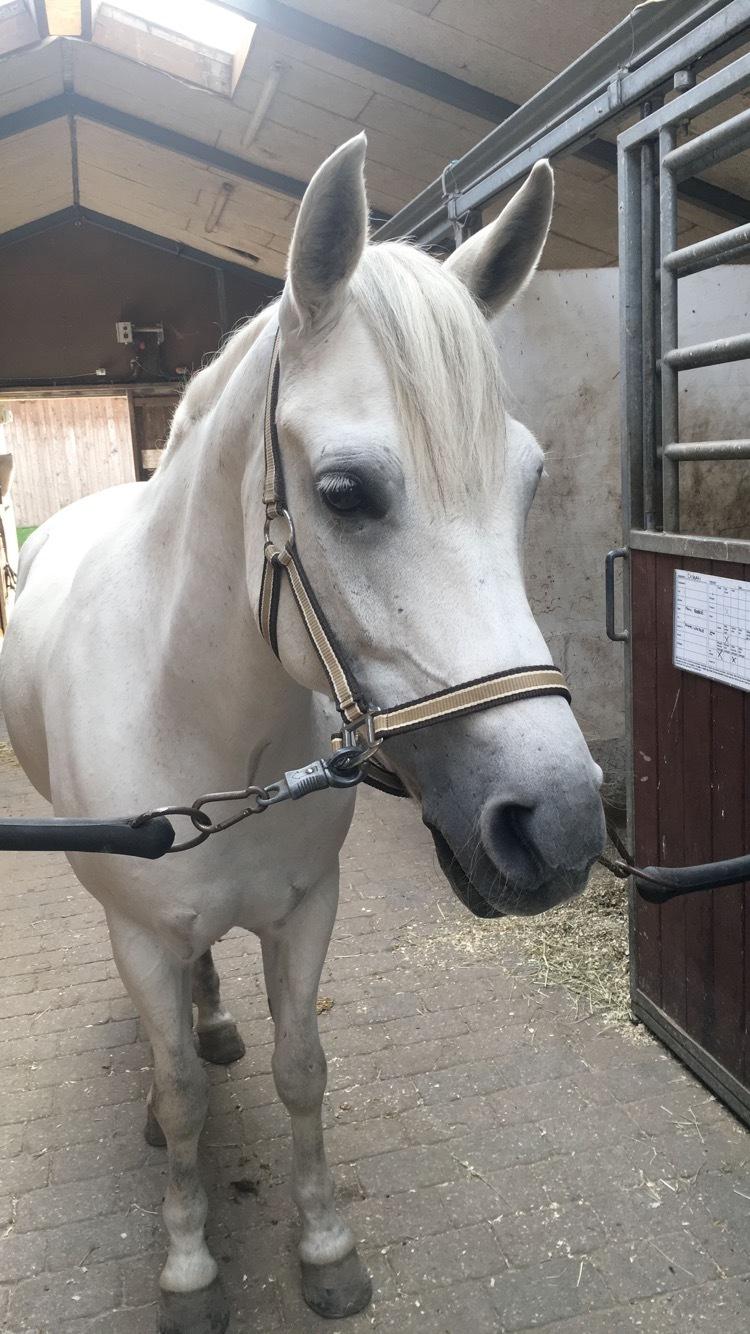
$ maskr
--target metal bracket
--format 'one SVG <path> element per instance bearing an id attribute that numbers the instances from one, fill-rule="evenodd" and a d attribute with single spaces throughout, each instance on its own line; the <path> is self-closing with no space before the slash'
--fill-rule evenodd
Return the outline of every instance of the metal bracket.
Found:
<path id="1" fill-rule="evenodd" d="M 696 73 L 694 67 L 687 67 L 675 71 L 673 78 L 673 87 L 676 92 L 684 92 L 694 87 L 696 83 Z"/>
<path id="2" fill-rule="evenodd" d="M 626 71 L 623 67 L 619 67 L 609 82 L 607 90 L 608 105 L 612 111 L 618 110 L 621 106 L 623 102 L 622 82 Z"/>
<path id="3" fill-rule="evenodd" d="M 481 211 L 461 209 L 462 193 L 455 179 L 454 171 L 455 161 L 451 161 L 444 169 L 441 177 L 443 197 L 447 215 L 453 231 L 454 244 L 456 248 L 481 228 L 482 222 Z M 448 181 L 449 176 L 453 176 L 453 187 L 449 188 Z"/>

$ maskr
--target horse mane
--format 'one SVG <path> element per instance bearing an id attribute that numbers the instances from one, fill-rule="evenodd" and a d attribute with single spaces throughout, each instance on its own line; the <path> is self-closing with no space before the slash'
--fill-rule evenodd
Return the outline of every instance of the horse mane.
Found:
<path id="1" fill-rule="evenodd" d="M 463 480 L 464 485 L 482 488 L 495 478 L 504 440 L 505 422 L 497 351 L 487 320 L 463 284 L 434 259 L 406 242 L 392 242 L 367 246 L 350 285 L 350 296 L 374 337 L 389 374 L 399 415 L 422 480 L 441 498 L 449 481 Z M 276 301 L 245 323 L 227 341 L 214 360 L 191 380 L 176 411 L 169 440 L 169 452 L 215 406 L 237 367 L 275 314 Z"/>
<path id="2" fill-rule="evenodd" d="M 224 343 L 212 361 L 193 376 L 185 390 L 173 418 L 167 448 L 171 454 L 184 438 L 215 406 L 225 389 L 232 375 L 272 318 L 277 302 L 273 302 L 238 328 Z"/>

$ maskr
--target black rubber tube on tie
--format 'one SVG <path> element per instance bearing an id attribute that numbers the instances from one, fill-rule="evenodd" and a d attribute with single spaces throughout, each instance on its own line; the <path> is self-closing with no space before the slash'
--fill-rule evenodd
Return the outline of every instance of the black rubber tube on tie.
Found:
<path id="1" fill-rule="evenodd" d="M 684 894 L 721 888 L 750 880 L 750 855 L 711 863 L 680 868 L 658 867 L 643 867 L 644 874 L 659 880 L 661 884 L 657 885 L 646 880 L 639 879 L 637 870 L 634 874 L 636 885 L 642 897 L 651 902 L 659 903 Z"/>
<path id="2" fill-rule="evenodd" d="M 34 851 L 91 852 L 133 856 L 148 859 L 158 859 L 170 850 L 175 838 L 174 828 L 166 816 L 157 816 L 143 824 L 135 825 L 133 819 L 114 819 L 108 820 L 51 818 L 31 819 L 0 818 L 0 851 Z"/>

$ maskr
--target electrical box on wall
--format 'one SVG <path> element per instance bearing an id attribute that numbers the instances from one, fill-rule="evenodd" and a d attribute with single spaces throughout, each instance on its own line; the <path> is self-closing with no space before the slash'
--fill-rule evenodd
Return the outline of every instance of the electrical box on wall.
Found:
<path id="1" fill-rule="evenodd" d="M 119 344 L 132 344 L 134 340 L 134 327 L 131 321 L 121 321 L 116 323 L 116 339 Z"/>

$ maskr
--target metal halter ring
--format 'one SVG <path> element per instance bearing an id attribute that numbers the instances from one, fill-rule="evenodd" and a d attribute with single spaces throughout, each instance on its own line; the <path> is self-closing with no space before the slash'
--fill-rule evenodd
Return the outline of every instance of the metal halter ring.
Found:
<path id="1" fill-rule="evenodd" d="M 375 714 L 370 710 L 358 723 L 343 727 L 341 736 L 344 748 L 355 748 L 359 753 L 359 763 L 364 764 L 379 750 L 382 744 L 382 738 L 378 738 L 375 732 L 374 722 Z M 364 737 L 360 734 L 364 733 Z"/>
<path id="2" fill-rule="evenodd" d="M 164 816 L 183 815 L 188 817 L 198 832 L 195 837 L 178 844 L 174 844 L 167 850 L 168 854 L 188 850 L 198 846 L 207 840 L 210 835 L 214 831 L 210 817 L 207 813 L 197 809 L 197 802 L 191 806 L 176 804 L 154 808 L 139 815 L 132 820 L 133 827 L 137 828 L 158 817 Z"/>
<path id="3" fill-rule="evenodd" d="M 289 552 L 295 543 L 295 533 L 293 521 L 288 511 L 284 508 L 279 508 L 275 503 L 267 507 L 266 517 L 264 527 L 264 545 L 267 558 L 272 561 L 278 561 L 284 552 Z M 272 539 L 271 530 L 272 526 L 277 520 L 282 520 L 286 523 L 288 530 L 288 535 L 281 545 Z"/>

